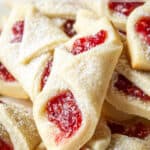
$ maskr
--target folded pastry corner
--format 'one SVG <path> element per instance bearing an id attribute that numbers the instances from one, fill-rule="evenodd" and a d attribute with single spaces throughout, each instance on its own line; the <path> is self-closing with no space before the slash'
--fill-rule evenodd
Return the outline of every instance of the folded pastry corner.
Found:
<path id="1" fill-rule="evenodd" d="M 0 61 L 0 94 L 6 96 L 14 97 L 15 98 L 27 99 L 28 97 L 28 96 L 24 90 L 18 82 L 2 63 Z M 2 32 L 5 25 L 7 21 L 7 17 L 1 16 L 0 19 L 0 35 L 1 33 Z"/>
<path id="2" fill-rule="evenodd" d="M 63 31 L 53 24 L 51 20 L 50 19 L 39 12 L 33 7 L 27 11 L 24 20 L 24 27 L 23 36 L 20 48 L 20 53 L 19 58 L 21 62 L 26 63 L 27 63 L 35 57 L 39 56 L 44 53 L 54 49 L 56 46 L 68 40 L 68 38 Z"/>

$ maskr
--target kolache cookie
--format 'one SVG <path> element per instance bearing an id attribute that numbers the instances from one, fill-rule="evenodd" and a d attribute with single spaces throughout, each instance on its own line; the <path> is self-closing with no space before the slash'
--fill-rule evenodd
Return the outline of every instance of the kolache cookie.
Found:
<path id="1" fill-rule="evenodd" d="M 23 150 L 32 150 L 36 149 L 36 148 L 41 141 L 41 140 L 35 125 L 32 114 L 32 106 L 30 102 L 28 101 L 22 101 L 18 99 L 14 99 L 5 97 L 0 97 L 0 111 L 1 113 L 0 122 L 5 130 L 7 136 L 9 140 L 7 141 L 6 142 L 4 137 L 4 139 L 2 138 L 1 140 L 5 140 L 3 141 L 0 142 L 4 143 L 4 147 L 1 148 L 3 148 L 10 147 L 7 149 L 14 150 L 12 149 L 18 150 L 22 149 Z M 6 147 L 5 146 L 6 143 Z"/>
<path id="2" fill-rule="evenodd" d="M 114 107 L 108 103 L 104 103 L 103 112 L 102 114 L 105 119 L 107 123 L 107 126 L 110 128 L 111 132 L 111 141 L 108 148 L 106 149 L 111 150 L 126 150 L 124 149 L 133 150 L 148 150 L 150 147 L 150 125 L 150 121 L 136 116 L 127 114 L 122 112 L 118 110 Z"/>
<path id="3" fill-rule="evenodd" d="M 99 19 L 95 19 L 95 25 L 91 20 L 87 18 L 88 22 L 90 26 L 84 32 L 77 34 L 74 38 L 70 40 L 65 44 L 57 48 L 56 49 L 54 55 L 51 71 L 51 73 L 43 90 L 39 95 L 36 100 L 33 107 L 34 112 L 34 116 L 39 132 L 47 149 L 78 149 L 82 147 L 93 135 L 99 120 L 100 115 L 100 111 L 102 107 L 103 99 L 108 86 L 109 80 L 119 57 L 122 49 L 122 45 L 117 35 L 110 22 L 105 18 Z M 84 21 L 86 19 L 87 15 L 82 15 Z M 111 61 L 111 65 L 108 64 L 108 60 Z M 56 113 L 59 108 L 60 113 Z M 111 49 L 107 47 L 111 45 Z M 86 41 L 86 44 L 83 42 Z M 64 125 L 64 121 L 66 122 Z"/>
<path id="4" fill-rule="evenodd" d="M 103 14 L 107 16 L 113 23 L 117 29 L 121 31 L 122 32 L 126 32 L 126 23 L 128 19 L 128 18 L 132 12 L 133 11 L 140 6 L 144 5 L 148 0 L 142 0 L 138 1 L 140 0 L 126 1 L 119 1 L 115 0 L 117 1 L 111 0 L 103 0 L 103 6 L 102 8 L 104 13 Z"/>
<path id="5" fill-rule="evenodd" d="M 149 57 L 150 57 L 149 51 L 150 47 L 150 42 L 149 38 L 150 32 L 149 33 L 150 23 L 150 3 L 146 3 L 146 4 L 136 9 L 129 17 L 127 23 L 127 39 L 128 43 L 129 51 L 131 62 L 132 67 L 135 69 L 147 71 L 150 71 L 150 64 L 149 66 L 150 61 Z"/>
<path id="6" fill-rule="evenodd" d="M 131 68 L 129 61 L 127 57 L 127 49 L 126 52 L 125 50 L 120 58 L 115 71 L 112 78 L 108 91 L 107 96 L 106 98 L 108 102 L 121 111 L 125 112 L 129 114 L 133 114 L 139 116 L 149 119 L 150 119 L 149 112 L 150 103 L 149 105 L 150 95 L 149 87 L 150 81 L 149 72 L 144 72 L 135 70 Z"/>

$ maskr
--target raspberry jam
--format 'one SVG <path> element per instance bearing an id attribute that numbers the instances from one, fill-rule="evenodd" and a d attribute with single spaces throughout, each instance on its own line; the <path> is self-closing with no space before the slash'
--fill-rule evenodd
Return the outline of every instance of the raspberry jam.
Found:
<path id="1" fill-rule="evenodd" d="M 96 46 L 101 44 L 104 43 L 107 37 L 107 31 L 103 30 L 100 30 L 99 32 L 94 35 L 92 35 L 85 37 L 80 38 L 76 40 L 75 41 L 73 45 L 72 52 L 71 50 L 72 54 L 76 55 L 82 53 L 91 49 L 92 48 L 96 47 Z"/>
<path id="2" fill-rule="evenodd" d="M 43 89 L 46 83 L 51 72 L 52 64 L 53 61 L 51 60 L 49 60 L 46 65 L 41 78 L 41 91 Z"/>
<path id="3" fill-rule="evenodd" d="M 137 87 L 127 79 L 123 76 L 122 75 L 118 75 L 118 79 L 116 83 L 114 85 L 118 90 L 123 92 L 127 95 L 133 96 L 139 98 L 140 98 L 140 100 L 146 101 L 150 101 L 150 96 L 146 95 L 142 90 Z"/>
<path id="4" fill-rule="evenodd" d="M 1 139 L 0 140 L 0 150 L 13 150 L 13 146 L 9 145 Z"/>
<path id="5" fill-rule="evenodd" d="M 11 43 L 18 43 L 22 41 L 23 34 L 24 30 L 24 21 L 22 20 L 21 21 L 17 21 L 13 26 L 12 29 L 13 37 L 11 41 Z"/>
<path id="6" fill-rule="evenodd" d="M 73 20 L 69 19 L 65 21 L 62 27 L 63 31 L 67 34 L 67 36 L 71 38 L 72 37 L 76 34 L 76 32 L 73 27 L 73 26 L 75 22 L 75 20 Z"/>
<path id="7" fill-rule="evenodd" d="M 111 130 L 112 134 L 122 134 L 130 137 L 134 137 L 142 139 L 146 138 L 150 133 L 150 127 L 149 127 L 145 125 L 141 122 L 136 122 L 131 124 L 127 124 L 119 123 L 111 121 L 108 121 L 108 125 Z"/>
<path id="8" fill-rule="evenodd" d="M 145 3 L 143 2 L 132 2 L 134 1 L 130 2 L 122 2 L 112 1 L 110 0 L 110 2 L 108 4 L 110 10 L 117 12 L 126 16 L 129 16 L 132 11 L 139 6 L 143 5 Z"/>
<path id="9" fill-rule="evenodd" d="M 136 32 L 138 32 L 147 43 L 149 46 L 150 44 L 150 16 L 147 16 L 140 18 L 137 22 L 135 26 Z"/>
<path id="10" fill-rule="evenodd" d="M 12 82 L 17 81 L 15 79 L 8 71 L 1 62 L 0 64 L 0 79 L 1 79 L 8 82 Z"/>
<path id="11" fill-rule="evenodd" d="M 60 130 L 60 134 L 56 135 L 56 139 L 55 137 L 56 143 L 59 143 L 64 138 L 68 138 L 74 135 L 79 128 L 80 128 L 82 121 L 82 115 L 80 109 L 79 109 L 75 99 L 71 91 L 67 90 L 68 91 L 64 91 L 55 96 L 48 101 L 46 111 L 47 109 L 48 119 L 48 120 L 56 125 Z"/>

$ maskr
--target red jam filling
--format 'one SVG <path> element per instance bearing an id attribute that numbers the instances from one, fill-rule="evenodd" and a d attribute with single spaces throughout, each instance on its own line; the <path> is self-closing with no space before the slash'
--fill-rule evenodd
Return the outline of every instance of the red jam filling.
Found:
<path id="1" fill-rule="evenodd" d="M 1 62 L 0 64 L 0 79 L 1 79 L 8 82 L 12 82 L 17 81 L 15 79 L 8 71 Z"/>
<path id="2" fill-rule="evenodd" d="M 43 89 L 46 83 L 51 72 L 52 64 L 52 60 L 49 60 L 48 63 L 47 63 L 41 78 L 41 91 Z"/>
<path id="3" fill-rule="evenodd" d="M 107 37 L 107 31 L 103 30 L 100 30 L 99 32 L 94 35 L 89 36 L 80 38 L 80 39 L 75 40 L 74 44 L 73 45 L 72 52 L 71 50 L 72 54 L 76 55 L 87 51 L 91 49 L 92 48 L 96 47 L 96 46 L 101 44 L 104 43 Z"/>
<path id="4" fill-rule="evenodd" d="M 11 43 L 18 43 L 22 41 L 23 34 L 24 30 L 24 21 L 22 20 L 21 21 L 17 21 L 13 26 L 12 29 L 13 37 L 11 41 Z"/>
<path id="5" fill-rule="evenodd" d="M 56 136 L 56 143 L 59 143 L 64 138 L 68 138 L 74 135 L 79 128 L 80 128 L 82 121 L 82 115 L 80 109 L 79 109 L 75 99 L 71 91 L 67 90 L 68 91 L 64 91 L 55 96 L 48 101 L 46 111 L 47 109 L 48 119 L 49 121 L 53 123 L 60 129 L 60 133 L 57 135 Z"/>
<path id="6" fill-rule="evenodd" d="M 145 3 L 143 2 L 132 2 L 134 1 L 130 2 L 122 2 L 112 1 L 110 0 L 110 2 L 108 4 L 110 10 L 117 12 L 126 16 L 129 16 L 132 11 L 139 6 L 143 5 Z"/>
<path id="7" fill-rule="evenodd" d="M 62 27 L 64 32 L 69 36 L 67 37 L 71 37 L 69 38 L 73 37 L 76 33 L 76 32 L 73 27 L 73 26 L 75 22 L 75 20 L 67 19 L 69 20 L 66 20 Z"/>
<path id="8" fill-rule="evenodd" d="M 139 98 L 144 101 L 150 101 L 150 96 L 146 95 L 142 90 L 137 87 L 131 82 L 123 76 L 122 75 L 118 75 L 118 79 L 116 83 L 114 85 L 118 90 L 123 92 L 127 95 L 133 96 Z"/>
<path id="9" fill-rule="evenodd" d="M 149 46 L 150 44 L 150 16 L 147 16 L 140 18 L 137 22 L 135 26 L 136 32 L 138 32 L 147 43 Z"/>
<path id="10" fill-rule="evenodd" d="M 123 124 L 111 121 L 109 122 L 108 120 L 108 125 L 111 130 L 112 134 L 122 134 L 130 137 L 134 137 L 142 139 L 146 138 L 150 133 L 150 127 L 147 126 L 140 122 L 133 123 L 128 125 Z"/>
<path id="11" fill-rule="evenodd" d="M 8 144 L 1 139 L 0 140 L 0 150 L 13 150 L 13 146 Z"/>

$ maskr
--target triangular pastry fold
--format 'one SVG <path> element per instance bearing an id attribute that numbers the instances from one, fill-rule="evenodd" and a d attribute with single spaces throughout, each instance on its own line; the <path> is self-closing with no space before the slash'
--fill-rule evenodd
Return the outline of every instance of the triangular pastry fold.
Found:
<path id="1" fill-rule="evenodd" d="M 0 100 L 0 110 L 1 114 L 0 121 L 3 126 L 4 126 L 8 133 L 12 142 L 13 146 L 15 150 L 20 150 L 20 149 L 24 150 L 28 150 L 35 149 L 40 142 L 41 141 L 36 128 L 35 124 L 33 120 L 32 114 L 31 105 L 30 103 L 24 102 L 20 103 L 20 100 L 7 98 L 1 97 Z"/>
<path id="2" fill-rule="evenodd" d="M 150 92 L 149 88 L 150 84 L 150 76 L 148 72 L 137 71 L 131 68 L 129 62 L 127 58 L 126 53 L 123 53 L 120 59 L 119 58 L 119 63 L 117 64 L 116 71 L 113 75 L 112 80 L 110 84 L 109 89 L 107 95 L 107 101 L 120 110 L 127 113 L 137 115 L 145 118 L 150 119 L 149 111 L 150 105 Z"/>
<path id="3" fill-rule="evenodd" d="M 132 67 L 135 69 L 150 71 L 150 40 L 149 36 L 150 20 L 150 3 L 146 3 L 146 4 L 138 8 L 129 16 L 127 24 L 127 39 L 128 43 L 129 51 L 131 62 Z M 135 43 L 137 44 L 134 44 Z"/>
<path id="4" fill-rule="evenodd" d="M 47 52 L 54 49 L 57 45 L 68 40 L 67 36 L 64 33 L 64 32 L 57 27 L 54 26 L 50 19 L 38 12 L 33 8 L 31 8 L 26 14 L 25 18 L 24 29 L 23 37 L 22 42 L 20 48 L 20 53 L 19 57 L 20 61 L 25 63 L 38 56 L 43 53 Z"/>
<path id="5" fill-rule="evenodd" d="M 84 33 L 78 35 L 62 46 L 56 49 L 54 54 L 52 66 L 51 74 L 43 90 L 36 100 L 34 104 L 34 117 L 40 134 L 47 149 L 63 149 L 67 150 L 72 149 L 72 150 L 81 148 L 93 135 L 99 120 L 101 109 L 104 99 L 107 88 L 113 71 L 119 57 L 122 49 L 122 45 L 120 41 L 116 35 L 115 37 L 115 32 L 111 26 L 110 23 L 111 32 L 105 28 L 107 36 L 105 41 L 105 30 L 103 33 L 103 26 L 99 26 L 96 28 L 91 27 Z M 82 43 L 78 45 L 78 41 L 82 39 L 88 40 L 85 45 Z M 105 24 L 105 18 L 98 21 L 100 21 L 102 25 Z M 97 36 L 98 43 L 93 39 Z M 60 109 L 60 113 L 57 113 L 56 109 Z M 63 123 L 65 120 L 66 124 Z M 115 38 L 110 38 L 113 36 Z M 91 38 L 93 40 L 91 43 Z"/>
<path id="6" fill-rule="evenodd" d="M 28 97 L 28 96 L 25 92 L 21 86 L 17 81 L 9 72 L 5 66 L 0 62 L 0 94 L 3 95 L 12 97 L 17 98 L 27 99 Z M 1 33 L 4 26 L 5 22 L 5 20 L 2 24 L 1 26 L 0 24 L 0 31 Z"/>
<path id="7" fill-rule="evenodd" d="M 142 118 L 131 115 L 126 114 L 116 109 L 111 105 L 106 102 L 105 104 L 104 102 L 103 112 L 103 116 L 105 119 L 109 128 L 110 128 L 112 135 L 111 141 L 109 146 L 108 149 L 109 150 L 126 150 L 124 149 L 133 150 L 149 150 L 150 144 L 149 145 L 150 135 L 150 121 Z"/>
<path id="8" fill-rule="evenodd" d="M 5 27 L 1 37 L 1 41 L 0 43 L 1 47 L 0 54 L 0 58 L 2 62 L 8 69 L 13 75 L 21 84 L 25 90 L 29 95 L 32 100 L 36 100 L 33 98 L 37 96 L 37 95 L 41 90 L 41 77 L 45 67 L 50 59 L 51 59 L 53 54 L 53 50 L 49 50 L 51 51 L 46 53 L 41 54 L 41 56 L 35 58 L 27 64 L 22 64 L 19 59 L 21 51 L 20 47 L 21 45 L 21 43 L 17 40 L 21 40 L 20 34 L 15 35 L 11 32 L 14 28 L 14 24 L 16 24 L 16 22 L 20 22 L 19 23 L 19 30 L 17 26 L 17 28 L 18 32 L 22 32 L 22 28 L 20 26 L 22 26 L 22 24 L 20 20 L 23 20 L 27 11 L 25 10 L 29 7 L 29 11 L 31 7 L 30 7 L 24 6 L 26 7 L 22 7 L 21 11 L 17 9 L 14 9 L 10 16 L 8 20 L 8 24 Z M 15 29 L 15 34 L 16 32 L 16 27 Z M 13 36 L 9 36 L 9 34 L 11 35 Z M 13 38 L 13 42 L 12 40 Z"/>
<path id="9" fill-rule="evenodd" d="M 147 1 L 149 0 L 144 0 L 138 1 L 140 0 L 128 1 L 106 0 L 101 0 L 105 2 L 103 2 L 103 6 L 102 8 L 104 13 L 113 23 L 118 29 L 122 31 L 126 31 L 126 23 L 129 16 L 132 12 L 133 10 L 142 5 Z"/>
<path id="10" fill-rule="evenodd" d="M 107 30 L 108 34 L 107 41 L 106 39 L 105 46 L 108 44 L 111 44 L 118 45 L 118 41 L 120 41 L 120 39 L 117 32 L 114 29 L 110 22 L 107 18 L 103 17 L 100 20 L 98 15 L 97 17 L 94 13 L 93 13 L 89 11 L 85 10 L 80 10 L 78 13 L 76 19 L 77 17 L 74 27 L 77 32 L 77 33 L 81 34 L 81 36 L 88 34 L 96 33 L 99 29 L 99 31 L 102 30 Z M 88 23 L 88 27 L 87 25 Z"/>

